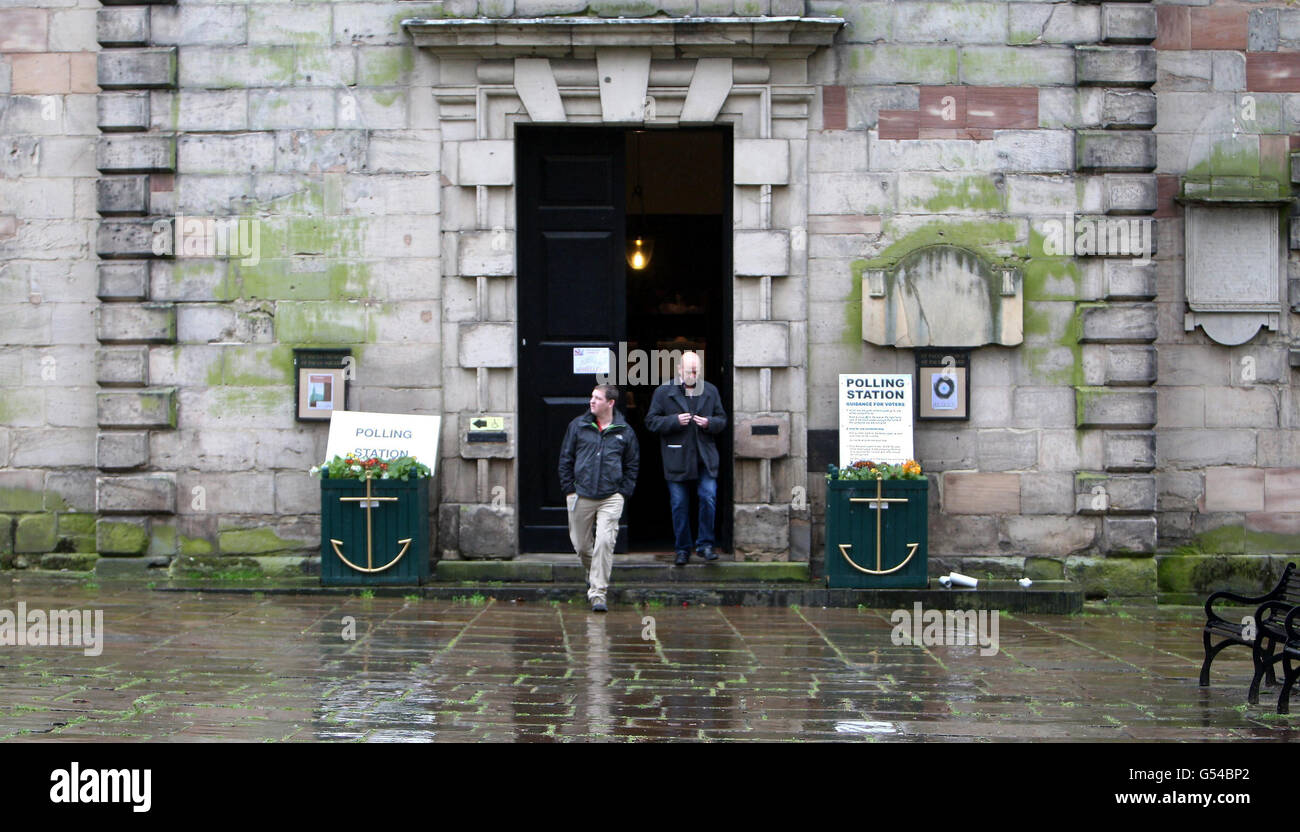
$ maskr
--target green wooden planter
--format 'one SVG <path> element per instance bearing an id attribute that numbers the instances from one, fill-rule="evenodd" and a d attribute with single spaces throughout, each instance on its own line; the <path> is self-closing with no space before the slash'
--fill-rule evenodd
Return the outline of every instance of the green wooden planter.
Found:
<path id="1" fill-rule="evenodd" d="M 401 480 L 371 480 L 368 500 L 367 481 L 323 478 L 321 482 L 321 584 L 327 586 L 369 586 L 418 585 L 427 582 L 430 576 L 429 555 L 428 478 Z"/>
<path id="2" fill-rule="evenodd" d="M 829 480 L 827 485 L 826 545 L 825 558 L 828 586 L 834 588 L 925 588 L 928 584 L 928 505 L 928 479 L 913 480 Z"/>

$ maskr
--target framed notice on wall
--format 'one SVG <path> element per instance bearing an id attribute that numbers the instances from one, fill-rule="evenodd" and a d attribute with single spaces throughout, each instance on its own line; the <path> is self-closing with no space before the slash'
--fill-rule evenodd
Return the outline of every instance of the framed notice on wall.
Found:
<path id="1" fill-rule="evenodd" d="M 296 350 L 294 355 L 296 416 L 297 421 L 326 421 L 332 418 L 333 413 L 346 410 L 346 389 L 350 374 L 351 352 L 347 349 L 332 350 Z"/>
<path id="2" fill-rule="evenodd" d="M 970 351 L 963 349 L 940 349 L 916 350 L 916 367 L 917 391 L 916 400 L 918 420 L 939 420 L 962 421 L 970 419 Z"/>

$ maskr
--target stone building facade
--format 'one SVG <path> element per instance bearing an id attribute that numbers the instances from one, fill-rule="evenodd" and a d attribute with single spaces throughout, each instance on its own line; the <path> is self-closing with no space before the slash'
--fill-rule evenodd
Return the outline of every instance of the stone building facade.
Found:
<path id="1" fill-rule="evenodd" d="M 446 0 L 442 2 L 44 2 L 0 9 L 0 555 L 4 566 L 132 570 L 183 564 L 298 571 L 319 542 L 319 491 L 306 470 L 324 456 L 325 426 L 294 421 L 294 349 L 349 347 L 350 409 L 444 416 L 434 557 L 509 558 L 521 551 L 521 481 L 550 475 L 520 462 L 537 437 L 519 432 L 526 324 L 539 310 L 519 303 L 521 213 L 533 209 L 518 173 L 530 127 L 640 131 L 650 138 L 695 130 L 725 137 L 726 266 L 723 375 L 733 414 L 727 522 L 736 558 L 808 560 L 820 571 L 826 464 L 835 460 L 838 374 L 915 371 L 917 349 L 957 350 L 970 361 L 970 420 L 916 424 L 915 453 L 930 478 L 931 570 L 1078 580 L 1095 596 L 1184 598 L 1219 580 L 1257 585 L 1300 547 L 1300 404 L 1293 392 L 1292 224 L 1292 148 L 1300 137 L 1300 11 L 1280 2 L 823 2 L 819 0 Z M 470 420 L 502 417 L 510 440 L 492 447 L 466 441 Z M 953 287 L 964 281 L 984 300 L 969 305 Z M 672 159 L 647 175 L 669 178 Z"/>

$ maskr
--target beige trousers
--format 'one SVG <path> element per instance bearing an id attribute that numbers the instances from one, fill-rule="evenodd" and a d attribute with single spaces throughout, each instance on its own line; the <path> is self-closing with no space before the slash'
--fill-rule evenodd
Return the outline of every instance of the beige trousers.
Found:
<path id="1" fill-rule="evenodd" d="M 569 529 L 571 541 L 588 575 L 588 599 L 604 601 L 612 568 L 612 556 L 618 532 L 618 522 L 623 511 L 624 497 L 617 493 L 604 499 L 587 498 L 572 494 L 567 497 Z"/>

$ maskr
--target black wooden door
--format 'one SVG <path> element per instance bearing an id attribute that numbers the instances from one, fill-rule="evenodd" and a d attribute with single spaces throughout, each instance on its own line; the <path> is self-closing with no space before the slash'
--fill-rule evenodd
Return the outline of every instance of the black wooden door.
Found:
<path id="1" fill-rule="evenodd" d="M 586 410 L 596 375 L 573 373 L 574 347 L 607 347 L 615 351 L 626 335 L 624 241 L 624 133 L 596 128 L 519 128 L 516 137 L 518 184 L 518 310 L 520 338 L 518 392 L 519 503 L 521 522 L 520 546 L 523 552 L 571 552 L 564 495 L 560 491 L 557 469 L 559 451 L 568 422 Z M 619 550 L 626 547 L 626 527 L 620 529 Z"/>

